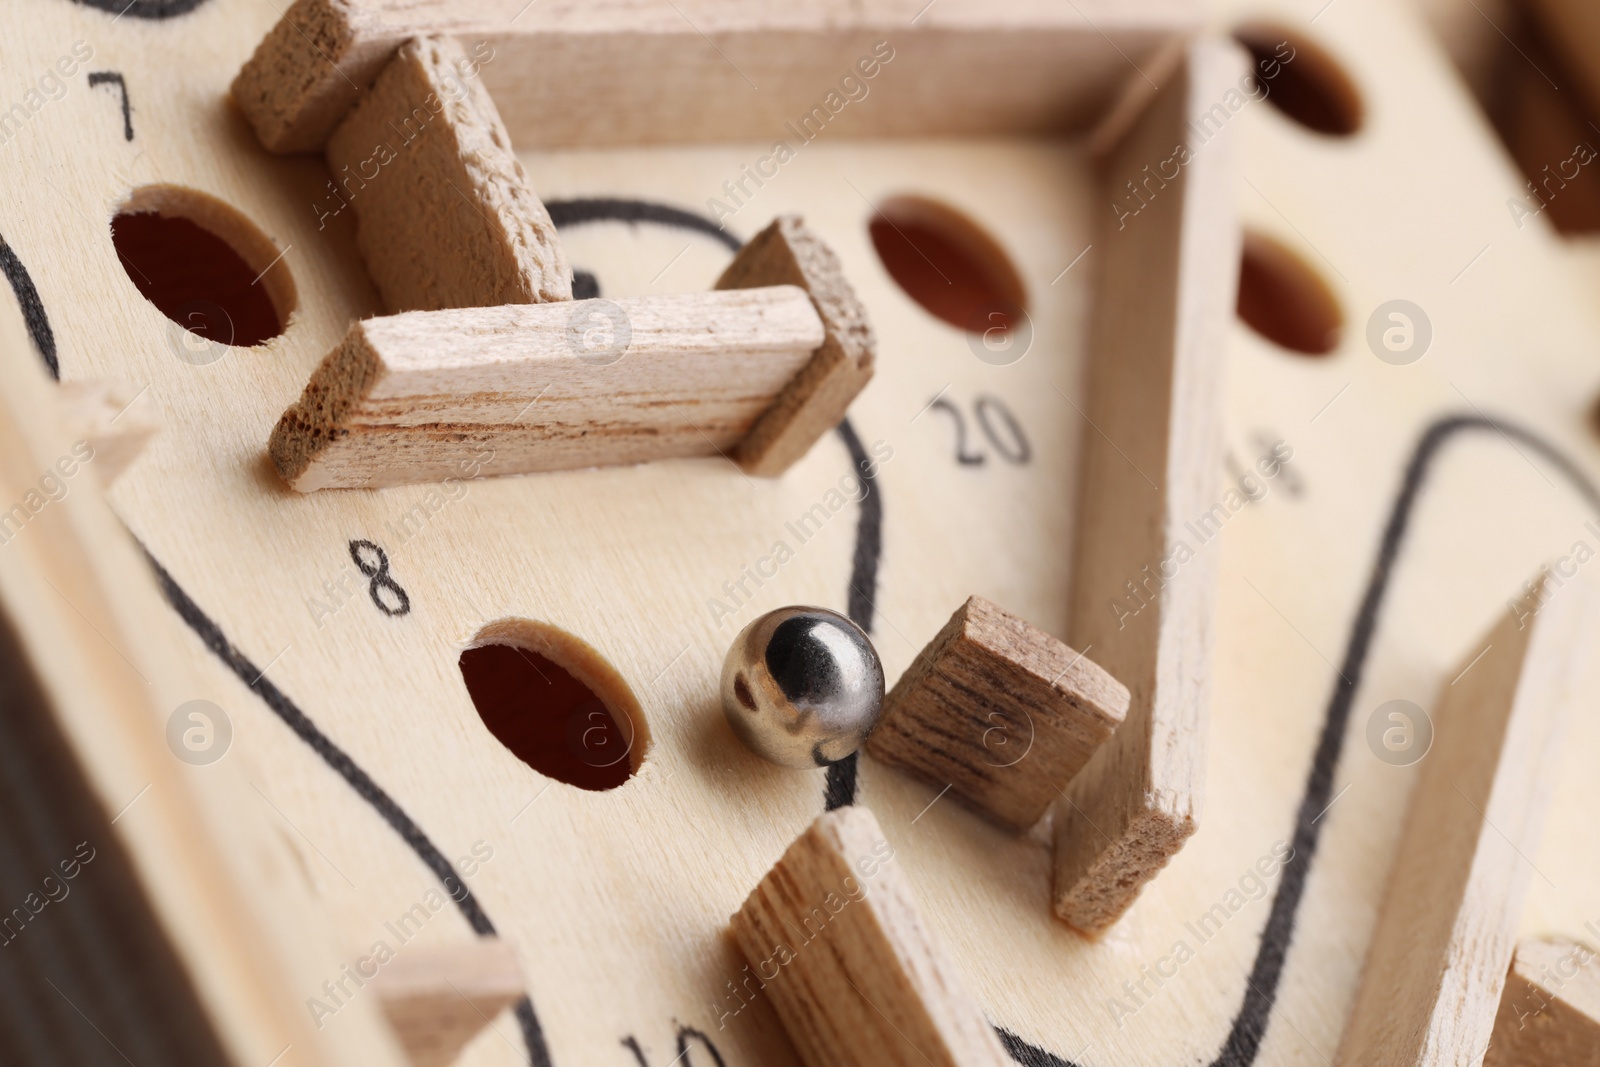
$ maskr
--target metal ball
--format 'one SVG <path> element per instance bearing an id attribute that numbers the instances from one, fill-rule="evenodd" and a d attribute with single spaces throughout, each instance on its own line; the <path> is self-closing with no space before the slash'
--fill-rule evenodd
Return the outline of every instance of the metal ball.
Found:
<path id="1" fill-rule="evenodd" d="M 882 666 L 866 633 L 845 616 L 821 607 L 793 606 L 775 610 L 756 619 L 739 633 L 727 654 L 721 680 L 721 700 L 731 728 L 751 750 L 771 762 L 791 768 L 817 768 L 840 760 L 857 751 L 879 719 L 885 690 Z"/>

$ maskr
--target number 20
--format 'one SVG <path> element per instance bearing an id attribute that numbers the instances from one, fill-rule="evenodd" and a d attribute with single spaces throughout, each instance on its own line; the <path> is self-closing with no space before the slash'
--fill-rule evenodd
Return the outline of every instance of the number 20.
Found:
<path id="1" fill-rule="evenodd" d="M 1012 465 L 1025 465 L 1031 460 L 1031 446 L 1016 417 L 999 398 L 980 394 L 973 406 L 976 421 L 995 452 Z M 951 401 L 939 396 L 929 406 L 948 412 L 954 421 L 956 433 L 955 460 L 963 466 L 978 466 L 985 464 L 986 456 L 980 452 L 969 452 L 967 442 L 967 422 L 959 407 Z"/>

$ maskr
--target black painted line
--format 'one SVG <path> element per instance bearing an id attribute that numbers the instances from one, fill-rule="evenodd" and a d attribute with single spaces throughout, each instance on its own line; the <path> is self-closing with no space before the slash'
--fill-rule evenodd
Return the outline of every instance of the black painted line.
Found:
<path id="1" fill-rule="evenodd" d="M 725 245 L 730 251 L 738 251 L 742 246 L 742 241 L 710 219 L 693 212 L 653 202 L 620 198 L 584 198 L 567 200 L 547 200 L 544 205 L 557 229 L 585 223 L 604 221 L 618 221 L 630 223 L 648 222 L 705 234 Z"/>
<path id="2" fill-rule="evenodd" d="M 207 0 L 73 0 L 77 4 L 115 15 L 113 22 L 125 15 L 144 20 L 165 20 L 187 14 L 202 5 Z"/>
<path id="3" fill-rule="evenodd" d="M 439 880 L 475 932 L 481 936 L 496 936 L 496 929 L 468 886 L 460 880 L 447 858 L 391 796 L 256 667 L 254 663 L 233 645 L 215 622 L 182 589 L 160 563 L 146 550 L 145 554 L 169 603 L 208 648 L 332 769 L 392 827 Z M 550 1067 L 551 1059 L 529 997 L 524 996 L 515 1007 L 533 1067 Z"/>
<path id="4" fill-rule="evenodd" d="M 863 486 L 847 603 L 847 615 L 869 635 L 873 629 L 878 570 L 882 546 L 883 506 L 881 491 L 876 483 L 876 470 L 850 420 L 846 416 L 835 429 L 846 447 Z M 830 811 L 856 803 L 858 779 L 858 752 L 829 766 L 825 785 L 825 810 Z"/>
<path id="5" fill-rule="evenodd" d="M 59 381 L 60 373 L 54 335 L 40 297 L 28 271 L 4 238 L 0 236 L 0 266 L 16 297 L 30 338 L 40 354 L 51 377 Z"/>
<path id="6" fill-rule="evenodd" d="M 1247 1067 L 1254 1062 L 1263 1039 L 1293 937 L 1295 920 L 1324 825 L 1316 821 L 1328 804 L 1352 706 L 1371 647 L 1380 612 L 1417 499 L 1440 447 L 1457 434 L 1470 430 L 1494 432 L 1509 444 L 1514 438 L 1546 459 L 1566 478 L 1592 508 L 1600 513 L 1600 490 L 1566 455 L 1537 435 L 1514 424 L 1479 416 L 1447 416 L 1433 423 L 1424 433 L 1405 468 L 1401 489 L 1391 509 L 1378 554 L 1353 626 L 1339 678 L 1335 679 L 1311 769 L 1299 808 L 1293 842 L 1294 856 L 1284 869 L 1247 984 L 1241 1008 L 1212 1067 Z"/>
<path id="7" fill-rule="evenodd" d="M 1030 1044 L 1005 1028 L 996 1026 L 996 1031 L 1007 1053 L 1018 1063 L 1026 1067 L 1079 1067 L 1076 1063 L 1062 1058 Z"/>

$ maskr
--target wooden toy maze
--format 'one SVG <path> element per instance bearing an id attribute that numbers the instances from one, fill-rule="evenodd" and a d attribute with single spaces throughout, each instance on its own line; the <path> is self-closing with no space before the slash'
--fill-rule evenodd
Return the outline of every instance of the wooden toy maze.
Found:
<path id="1" fill-rule="evenodd" d="M 1527 206 L 1542 142 L 1482 110 L 1417 12 L 1389 3 L 977 0 L 484 0 L 32 0 L 6 8 L 0 90 L 0 497 L 0 1057 L 6 1064 L 469 1065 L 1008 1064 L 1097 1067 L 1600 1062 L 1600 882 L 1595 560 L 1600 551 L 1600 318 L 1591 253 Z M 1555 86 L 1587 100 L 1597 66 L 1582 7 L 1545 0 L 1529 10 L 1568 33 Z M 861 713 L 877 722 L 858 752 L 779 767 L 746 745 L 763 730 L 860 744 Z M 805 701 L 859 682 L 849 722 Z M 746 647 L 750 624 L 795 604 L 801 616 Z M 738 671 L 729 647 L 757 651 L 768 690 Z"/>

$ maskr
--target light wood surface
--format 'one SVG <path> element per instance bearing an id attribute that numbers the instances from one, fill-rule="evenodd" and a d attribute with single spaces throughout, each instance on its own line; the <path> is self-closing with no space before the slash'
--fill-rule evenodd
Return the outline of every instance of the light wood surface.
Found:
<path id="1" fill-rule="evenodd" d="M 956 612 L 886 696 L 882 716 L 866 748 L 878 760 L 903 769 L 937 787 L 944 788 L 1002 826 L 1022 832 L 1036 824 L 1084 764 L 1123 721 L 1130 701 L 1127 689 L 1087 657 L 981 597 L 972 597 Z"/>
<path id="2" fill-rule="evenodd" d="M 823 327 L 805 291 L 789 286 L 723 292 L 408 313 L 359 322 L 309 379 L 305 392 L 274 428 L 269 449 L 280 475 L 302 493 L 327 488 L 374 487 L 630 463 L 681 456 L 726 455 L 824 344 Z"/>
<path id="3" fill-rule="evenodd" d="M 827 775 L 766 768 L 722 728 L 715 683 L 726 645 L 742 623 L 785 603 L 849 606 L 862 508 L 851 453 L 830 435 L 779 479 L 746 481 L 719 458 L 476 481 L 447 506 L 425 486 L 299 496 L 262 457 L 272 426 L 353 321 L 383 312 L 345 214 L 316 229 L 329 175 L 322 159 L 272 157 L 223 98 L 228 84 L 281 11 L 213 0 L 159 22 L 61 2 L 0 14 L 7 42 L 0 103 L 15 103 L 81 39 L 95 58 L 0 148 L 0 234 L 34 280 L 64 378 L 126 380 L 164 427 L 109 493 L 117 514 L 254 668 L 241 680 L 197 637 L 179 632 L 190 669 L 235 724 L 234 751 L 262 770 L 245 796 L 290 856 L 289 874 L 331 914 L 339 961 L 357 959 L 440 880 L 400 835 L 245 683 L 258 672 L 388 793 L 454 864 L 480 842 L 494 857 L 468 877 L 484 913 L 520 954 L 550 1063 L 631 1066 L 796 1063 L 780 1022 L 763 1001 L 717 1027 L 743 960 L 723 936 L 730 913 L 823 807 Z M 1591 477 L 1600 460 L 1585 414 L 1599 388 L 1597 309 L 1541 219 L 1517 229 L 1505 205 L 1524 185 L 1414 18 L 1386 0 L 1341 0 L 1322 13 L 1272 1 L 1214 12 L 1218 28 L 1266 16 L 1319 43 L 1347 70 L 1369 108 L 1354 138 L 1314 136 L 1259 99 L 1227 120 L 1241 148 L 1233 201 L 1251 228 L 1286 243 L 1333 291 L 1346 320 L 1339 346 L 1324 359 L 1298 357 L 1234 322 L 1228 328 L 1222 476 L 1241 504 L 1208 544 L 1220 573 L 1202 828 L 1106 934 L 1087 939 L 1050 914 L 1050 834 L 1011 835 L 871 756 L 860 761 L 857 802 L 872 810 L 916 889 L 920 910 L 991 1022 L 1028 1047 L 1085 1067 L 1156 1067 L 1216 1061 L 1278 1067 L 1331 1060 L 1354 993 L 1417 770 L 1381 763 L 1363 741 L 1367 718 L 1388 699 L 1429 707 L 1535 567 L 1570 555 L 1594 514 L 1567 474 L 1520 438 L 1481 427 L 1448 433 L 1428 464 L 1364 644 L 1351 645 L 1409 458 L 1439 418 L 1482 413 L 1533 429 Z M 875 378 L 851 406 L 850 422 L 877 471 L 870 500 L 882 506 L 870 628 L 892 683 L 967 596 L 978 593 L 1068 642 L 1079 449 L 1098 434 L 1078 414 L 1110 204 L 1084 142 L 1006 136 L 880 140 L 841 137 L 889 102 L 902 48 L 871 89 L 723 222 L 740 239 L 795 211 L 835 249 L 879 339 Z M 137 294 L 104 225 L 132 191 L 164 183 L 214 195 L 260 226 L 281 274 L 299 296 L 283 336 L 200 368 L 173 358 L 171 323 Z M 605 793 L 555 783 L 516 759 L 481 725 L 456 663 L 487 625 L 528 618 L 582 639 L 635 693 L 650 740 L 632 780 Z M 901 291 L 877 260 L 867 228 L 877 206 L 906 193 L 942 200 L 992 233 L 1023 279 L 1036 340 L 1025 359 L 997 368 Z M 515 123 L 594 121 L 586 103 L 516 112 L 497 97 L 523 163 L 547 204 L 613 196 L 697 211 L 771 151 L 785 115 L 747 142 L 541 151 Z M 1547 828 L 1518 936 L 1580 939 L 1600 911 L 1592 813 L 1600 808 L 1600 716 L 1580 715 L 1561 757 Z M 732 257 L 713 237 L 652 221 L 573 223 L 562 246 L 608 299 L 710 289 Z M 1399 297 L 1425 308 L 1435 335 L 1425 358 L 1403 368 L 1376 359 L 1364 336 L 1374 309 Z M 412 611 L 383 615 L 348 552 L 356 538 L 381 544 Z M 521 1026 L 502 1015 L 462 1052 L 467 1067 L 528 1063 Z M 361 1063 L 360 998 L 315 1032 Z M 473 938 L 471 923 L 446 902 L 416 947 Z M 123 73 L 135 138 L 126 140 L 117 88 L 85 83 L 83 70 Z M 1011 91 L 995 67 L 942 94 Z M 785 526 L 820 505 L 830 517 L 803 545 Z M 1106 41 L 1084 34 L 1096 62 L 1139 76 Z M 296 1013 L 327 978 L 331 969 L 292 982 Z M 1220 907 L 1229 917 L 1203 943 L 1187 928 Z M 697 69 L 722 60 L 682 28 Z M 773 579 L 768 563 L 779 539 L 793 549 Z M 961 8 L 939 0 L 915 27 Z M 1341 692 L 1348 717 L 1326 725 Z"/>
<path id="4" fill-rule="evenodd" d="M 456 1060 L 464 1046 L 489 1025 L 491 1020 L 521 997 L 525 982 L 512 948 L 494 937 L 445 947 L 402 952 L 386 962 L 371 964 L 379 969 L 373 984 L 382 1008 L 413 1067 L 447 1067 Z"/>
<path id="5" fill-rule="evenodd" d="M 1516 936 L 1528 884 L 1540 874 L 1531 858 L 1538 853 L 1545 812 L 1553 793 L 1552 772 L 1567 719 L 1575 711 L 1574 688 L 1581 661 L 1600 640 L 1600 592 L 1583 577 L 1558 587 L 1540 577 L 1523 613 L 1508 613 L 1467 658 L 1435 707 L 1432 746 L 1424 755 L 1347 1028 L 1335 1062 L 1342 1066 L 1480 1063 L 1490 1039 L 1516 945 Z"/>
<path id="6" fill-rule="evenodd" d="M 1593 1067 L 1600 1062 L 1600 956 L 1589 945 L 1572 941 L 1531 939 L 1518 943 L 1498 1009 L 1488 1050 L 1483 1061 L 1487 1067 Z"/>
<path id="7" fill-rule="evenodd" d="M 331 215 L 349 208 L 357 218 L 357 243 L 389 312 L 571 300 L 571 273 L 552 223 L 516 157 L 494 104 L 478 77 L 481 60 L 451 38 L 429 37 L 405 43 L 329 139 L 326 155 L 333 182 L 322 209 Z"/>
<path id="8" fill-rule="evenodd" d="M 974 0 L 947 0 L 933 9 L 916 0 L 829 1 L 798 5 L 769 0 L 608 0 L 604 3 L 495 1 L 464 7 L 446 0 L 298 0 L 285 11 L 233 82 L 232 94 L 269 150 L 285 152 L 315 151 L 401 43 L 412 36 L 444 34 L 487 43 L 495 58 L 484 74 L 517 144 L 529 147 L 648 144 L 767 138 L 788 119 L 807 133 L 838 124 L 860 135 L 1042 133 L 1087 126 L 1108 108 L 1132 65 L 1148 62 L 1167 40 L 1199 26 L 1199 7 L 1190 0 L 1147 0 L 1138 4 L 1086 0 L 1069 10 L 1044 0 L 1023 0 L 999 10 Z M 878 103 L 870 108 L 848 107 L 876 90 Z M 1005 80 L 987 76 L 999 66 L 1011 73 Z"/>
<path id="9" fill-rule="evenodd" d="M 782 216 L 747 242 L 716 282 L 718 291 L 787 285 L 800 286 L 811 298 L 824 327 L 824 342 L 739 440 L 731 455 L 747 472 L 773 477 L 788 469 L 843 418 L 852 400 L 865 388 L 873 374 L 875 341 L 868 315 L 844 274 L 834 253 L 797 215 Z"/>
<path id="10" fill-rule="evenodd" d="M 1140 891 L 1196 831 L 1204 789 L 1215 604 L 1215 559 L 1200 551 L 1192 527 L 1220 505 L 1221 382 L 1228 311 L 1233 305 L 1239 245 L 1230 185 L 1229 129 L 1202 135 L 1212 104 L 1243 77 L 1243 63 L 1229 46 L 1201 42 L 1111 156 L 1105 172 L 1114 215 L 1105 224 L 1094 351 L 1082 416 L 1088 426 L 1079 495 L 1069 642 L 1127 686 L 1132 696 L 1127 719 L 1056 803 L 1054 909 L 1069 924 L 1101 931 L 1125 912 Z M 1124 182 L 1149 182 L 1146 169 L 1186 147 L 1170 182 L 1158 172 L 1146 195 L 1118 211 Z"/>
<path id="11" fill-rule="evenodd" d="M 743 985 L 770 999 L 803 1061 L 811 1067 L 932 1064 L 936 1067 L 1004 1065 L 1009 1058 L 949 959 L 919 916 L 911 883 L 894 861 L 894 851 L 869 809 L 851 806 L 823 814 L 783 855 L 732 918 L 732 931 L 748 964 Z"/>

